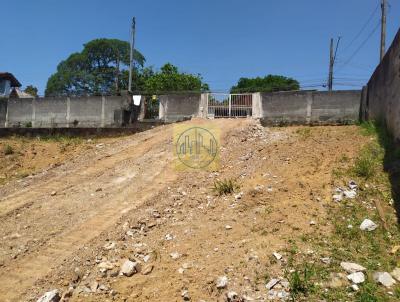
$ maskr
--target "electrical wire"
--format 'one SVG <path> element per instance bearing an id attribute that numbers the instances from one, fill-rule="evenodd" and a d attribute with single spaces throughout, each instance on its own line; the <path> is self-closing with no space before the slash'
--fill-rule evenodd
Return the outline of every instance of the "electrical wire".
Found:
<path id="1" fill-rule="evenodd" d="M 369 40 L 375 33 L 379 27 L 380 26 L 380 22 L 377 23 L 377 24 L 367 37 L 360 45 L 356 50 L 349 58 L 349 59 L 345 61 L 342 66 L 338 69 L 338 71 L 342 69 L 352 61 L 352 60 L 365 45 Z"/>
<path id="2" fill-rule="evenodd" d="M 353 44 L 361 35 L 367 27 L 372 20 L 378 10 L 380 6 L 380 4 L 378 4 L 366 22 L 352 40 L 344 49 L 343 51 L 345 51 L 349 49 Z"/>

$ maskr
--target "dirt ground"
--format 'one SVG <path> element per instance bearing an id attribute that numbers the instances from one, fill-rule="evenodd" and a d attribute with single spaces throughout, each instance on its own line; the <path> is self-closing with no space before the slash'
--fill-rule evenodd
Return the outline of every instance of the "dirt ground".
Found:
<path id="1" fill-rule="evenodd" d="M 45 292 L 56 289 L 69 301 L 181 301 L 187 299 L 194 301 L 226 301 L 226 293 L 235 291 L 247 301 L 265 301 L 269 296 L 264 284 L 271 278 L 284 277 L 283 264 L 287 260 L 291 243 L 297 241 L 302 253 L 306 254 L 310 247 L 299 239 L 305 235 L 326 236 L 332 227 L 327 221 L 326 206 L 332 202 L 332 171 L 341 157 L 353 159 L 369 138 L 359 134 L 355 126 L 263 128 L 254 120 L 212 120 L 221 130 L 221 168 L 217 171 L 178 172 L 174 170 L 172 147 L 172 124 L 122 138 L 76 144 L 61 153 L 58 145 L 47 148 L 40 142 L 35 141 L 34 151 L 30 140 L 25 140 L 20 156 L 25 160 L 13 162 L 15 154 L 0 157 L 0 175 L 7 175 L 0 187 L 0 301 L 35 301 Z M 214 181 L 234 178 L 240 186 L 236 193 L 218 197 L 212 189 Z M 127 259 L 140 263 L 139 272 L 130 277 L 118 276 L 120 266 Z M 10 177 L 16 166 L 35 174 L 27 177 Z M 224 288 L 216 288 L 217 278 L 227 276 L 228 282 Z M 281 260 L 275 260 L 274 251 L 284 256 Z M 7 143 L 19 148 L 11 138 Z M 197 124 L 202 121 L 185 122 Z M 35 159 L 41 155 L 40 163 Z"/>

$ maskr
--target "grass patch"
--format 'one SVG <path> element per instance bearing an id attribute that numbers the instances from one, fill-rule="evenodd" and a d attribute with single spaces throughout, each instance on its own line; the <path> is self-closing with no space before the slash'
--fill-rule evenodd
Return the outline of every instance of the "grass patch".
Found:
<path id="1" fill-rule="evenodd" d="M 214 185 L 213 190 L 216 194 L 220 196 L 225 195 L 231 194 L 235 192 L 235 190 L 239 189 L 239 186 L 235 180 L 229 179 L 225 179 L 223 180 L 218 180 L 214 182 Z"/>
<path id="2" fill-rule="evenodd" d="M 311 135 L 311 128 L 300 128 L 302 129 L 298 129 L 296 132 L 302 139 L 306 139 L 310 137 Z"/>
<path id="3" fill-rule="evenodd" d="M 57 142 L 67 144 L 80 144 L 84 142 L 86 140 L 80 137 L 74 137 L 63 135 L 56 134 L 58 135 L 53 135 L 39 136 L 37 139 L 41 141 L 46 141 Z"/>
<path id="4" fill-rule="evenodd" d="M 371 121 L 367 121 L 369 122 L 364 122 L 360 123 L 361 134 L 365 136 L 367 136 L 376 135 L 378 131 L 378 128 L 376 123 Z"/>
<path id="5" fill-rule="evenodd" d="M 289 274 L 288 274 L 287 278 L 289 282 L 290 286 L 290 292 L 292 301 L 296 301 L 300 296 L 307 297 L 312 290 L 313 292 L 314 286 L 312 278 L 315 274 L 314 269 L 307 264 L 301 271 L 295 270 Z"/>
<path id="6" fill-rule="evenodd" d="M 356 176 L 368 179 L 372 177 L 376 171 L 377 163 L 376 164 L 376 159 L 371 153 L 367 152 L 363 153 L 365 154 L 362 154 L 356 159 L 353 170 L 356 175 Z"/>
<path id="7" fill-rule="evenodd" d="M 372 274 L 377 271 L 390 273 L 393 269 L 400 266 L 400 251 L 393 255 L 391 251 L 394 246 L 400 245 L 400 230 L 395 212 L 393 208 L 393 199 L 396 200 L 393 190 L 393 178 L 391 170 L 399 159 L 398 154 L 391 137 L 384 128 L 374 123 L 365 123 L 360 125 L 360 133 L 371 138 L 367 145 L 363 147 L 354 161 L 338 157 L 338 166 L 332 172 L 333 183 L 343 184 L 354 178 L 358 184 L 357 197 L 353 199 L 346 199 L 338 204 L 327 204 L 329 223 L 332 227 L 332 231 L 328 236 L 312 237 L 304 236 L 300 239 L 312 248 L 317 254 L 299 260 L 296 254 L 297 267 L 304 268 L 294 270 L 292 274 L 287 277 L 293 289 L 292 301 L 347 301 L 368 302 L 399 301 L 400 293 L 400 285 L 399 281 L 389 290 L 373 281 Z M 341 261 L 357 263 L 367 268 L 365 282 L 359 285 L 360 290 L 356 292 L 352 291 L 349 286 L 327 288 L 327 284 L 332 280 L 331 274 L 345 273 L 340 266 Z M 378 228 L 371 232 L 361 231 L 359 227 L 362 221 L 367 218 L 378 224 Z M 318 258 L 329 256 L 332 260 L 330 265 L 321 265 Z M 313 288 L 312 282 L 322 285 Z M 380 204 L 381 212 L 377 208 L 377 204 Z M 311 268 L 307 263 L 313 263 Z M 304 263 L 300 267 L 298 262 Z"/>

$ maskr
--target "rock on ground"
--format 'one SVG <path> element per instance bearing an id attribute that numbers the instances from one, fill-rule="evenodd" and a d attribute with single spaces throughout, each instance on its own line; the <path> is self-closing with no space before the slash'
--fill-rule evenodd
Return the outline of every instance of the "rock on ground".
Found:
<path id="1" fill-rule="evenodd" d="M 129 260 L 126 260 L 121 267 L 120 272 L 121 275 L 125 275 L 125 276 L 129 277 L 136 273 L 137 272 L 137 268 L 138 264 L 137 262 L 133 262 Z"/>
<path id="2" fill-rule="evenodd" d="M 274 286 L 280 282 L 280 279 L 271 279 L 266 285 L 267 290 L 269 290 L 273 288 Z"/>
<path id="3" fill-rule="evenodd" d="M 377 272 L 373 274 L 373 277 L 375 281 L 385 286 L 385 287 L 389 287 L 393 286 L 396 282 L 389 273 L 385 272 Z"/>
<path id="4" fill-rule="evenodd" d="M 392 277 L 398 281 L 400 282 L 400 268 L 395 268 L 391 273 Z"/>
<path id="5" fill-rule="evenodd" d="M 47 292 L 36 301 L 38 302 L 59 302 L 61 298 L 57 289 Z"/>
<path id="6" fill-rule="evenodd" d="M 363 283 L 365 281 L 365 277 L 363 273 L 361 272 L 355 272 L 357 273 L 353 273 L 347 276 L 348 279 L 354 283 L 357 284 Z"/>
<path id="7" fill-rule="evenodd" d="M 219 276 L 216 282 L 216 287 L 219 289 L 225 288 L 227 286 L 228 282 L 228 278 L 225 276 L 221 276 L 220 278 Z"/>
<path id="8" fill-rule="evenodd" d="M 375 230 L 378 226 L 378 225 L 374 223 L 374 222 L 369 219 L 366 219 L 361 223 L 360 228 L 362 231 L 371 231 Z"/>
<path id="9" fill-rule="evenodd" d="M 358 264 L 349 262 L 341 262 L 340 266 L 347 272 L 350 274 L 358 272 L 361 272 L 366 270 L 366 268 Z"/>

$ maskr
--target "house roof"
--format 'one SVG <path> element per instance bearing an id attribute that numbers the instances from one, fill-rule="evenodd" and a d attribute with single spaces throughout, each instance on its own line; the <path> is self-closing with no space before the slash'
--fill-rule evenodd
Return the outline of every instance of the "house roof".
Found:
<path id="1" fill-rule="evenodd" d="M 14 87 L 20 87 L 22 86 L 20 82 L 17 80 L 13 74 L 6 72 L 0 72 L 0 79 L 1 79 L 9 80 L 11 82 L 11 86 Z"/>

